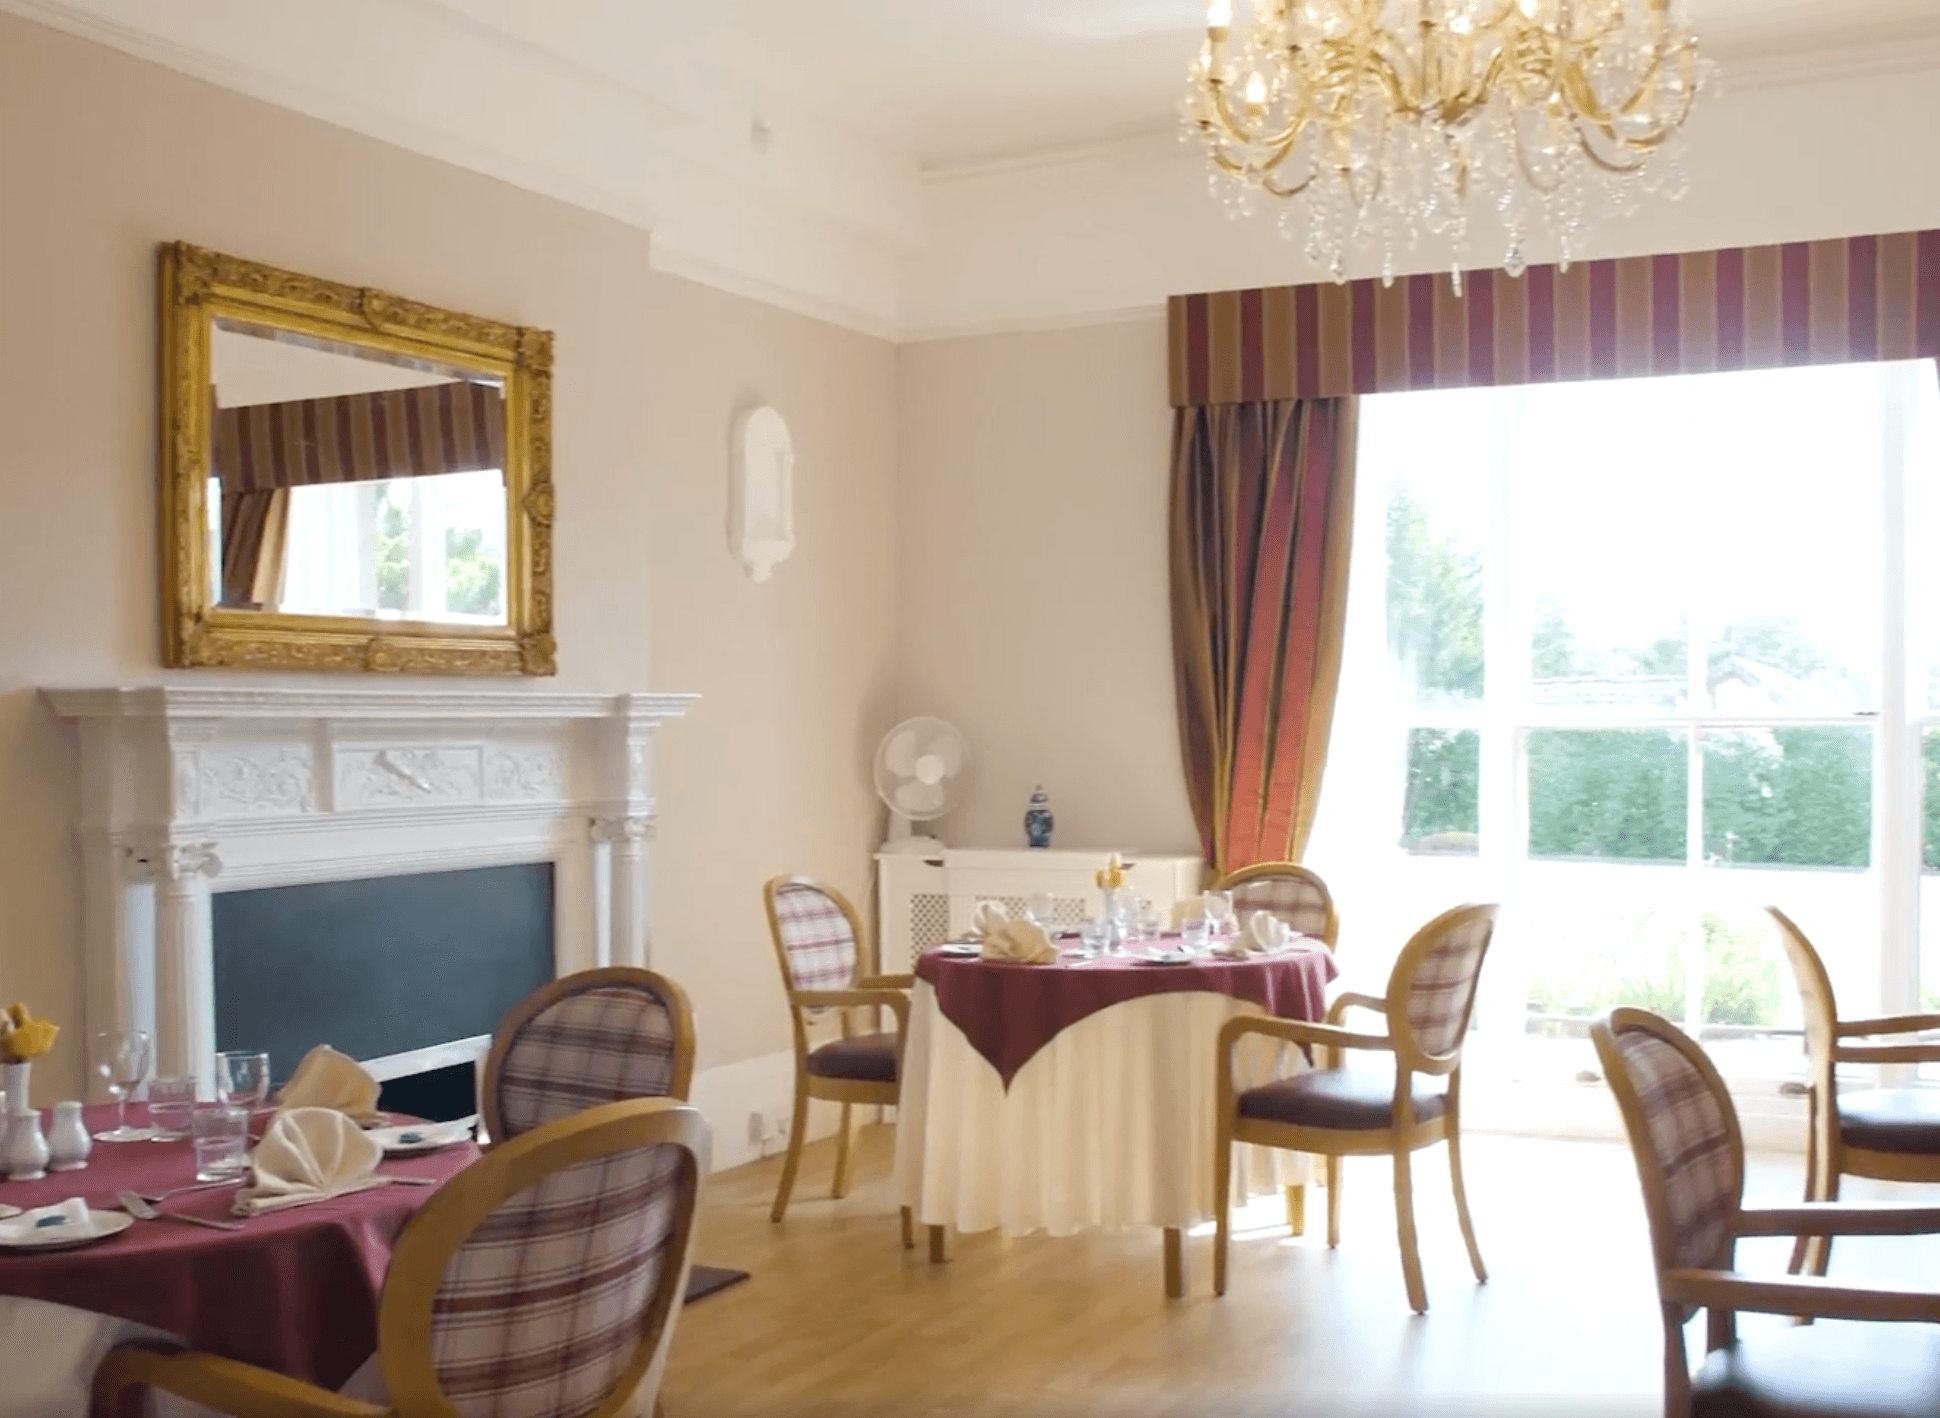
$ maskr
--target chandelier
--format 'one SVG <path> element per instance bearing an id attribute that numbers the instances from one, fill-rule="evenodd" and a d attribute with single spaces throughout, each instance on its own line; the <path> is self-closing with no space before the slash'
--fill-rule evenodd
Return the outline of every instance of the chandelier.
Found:
<path id="1" fill-rule="evenodd" d="M 1236 34 L 1231 0 L 1209 0 L 1206 35 L 1181 106 L 1187 137 L 1202 137 L 1213 161 L 1212 184 L 1236 216 L 1252 211 L 1258 197 L 1305 198 L 1307 258 L 1344 281 L 1347 250 L 1358 244 L 1378 247 L 1384 280 L 1392 280 L 1396 249 L 1413 246 L 1422 231 L 1453 243 L 1456 293 L 1472 212 L 1491 209 L 1506 236 L 1502 265 L 1514 277 L 1526 269 L 1525 239 L 1537 227 L 1556 238 L 1565 268 L 1591 222 L 1631 211 L 1645 191 L 1680 197 L 1686 185 L 1677 150 L 1683 124 L 1708 73 L 1679 0 L 1255 0 L 1252 24 Z M 1298 235 L 1293 203 L 1278 213 L 1282 235 Z"/>

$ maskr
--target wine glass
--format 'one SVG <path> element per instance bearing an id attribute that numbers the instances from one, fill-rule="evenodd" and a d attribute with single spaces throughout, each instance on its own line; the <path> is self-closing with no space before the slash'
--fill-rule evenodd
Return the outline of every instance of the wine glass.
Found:
<path id="1" fill-rule="evenodd" d="M 1237 922 L 1232 894 L 1228 892 L 1210 892 L 1204 896 L 1204 909 L 1208 924 L 1209 933 L 1215 941 L 1226 944 L 1237 937 Z"/>
<path id="2" fill-rule="evenodd" d="M 94 1070 L 105 1082 L 111 1097 L 118 1104 L 118 1120 L 116 1128 L 95 1135 L 97 1141 L 127 1142 L 148 1140 L 151 1130 L 129 1126 L 126 1117 L 127 1101 L 146 1076 L 150 1061 L 151 1039 L 145 1031 L 105 1030 L 94 1034 Z"/>
<path id="3" fill-rule="evenodd" d="M 262 1107 L 268 1095 L 270 1084 L 270 1059 L 268 1053 L 237 1050 L 219 1052 L 216 1059 L 216 1086 L 218 1099 L 227 1104 L 253 1112 Z"/>
<path id="4" fill-rule="evenodd" d="M 1053 896 L 1047 892 L 1039 892 L 1031 895 L 1026 904 L 1025 913 L 1028 919 L 1050 935 L 1054 928 L 1055 904 Z"/>

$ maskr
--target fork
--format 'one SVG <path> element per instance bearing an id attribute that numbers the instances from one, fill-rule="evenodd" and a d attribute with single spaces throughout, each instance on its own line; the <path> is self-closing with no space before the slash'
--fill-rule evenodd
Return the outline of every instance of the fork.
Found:
<path id="1" fill-rule="evenodd" d="M 193 1183 L 150 1194 L 141 1194 L 141 1199 L 152 1204 L 156 1204 L 175 1196 L 192 1192 L 217 1188 L 239 1186 L 246 1180 L 246 1176 L 239 1174 L 233 1179 Z"/>
<path id="2" fill-rule="evenodd" d="M 117 1193 L 117 1197 L 125 1211 L 140 1220 L 169 1219 L 226 1232 L 234 1232 L 244 1229 L 241 1222 L 224 1221 L 183 1213 L 168 1213 L 159 1211 L 142 1197 L 131 1191 L 124 1190 Z"/>

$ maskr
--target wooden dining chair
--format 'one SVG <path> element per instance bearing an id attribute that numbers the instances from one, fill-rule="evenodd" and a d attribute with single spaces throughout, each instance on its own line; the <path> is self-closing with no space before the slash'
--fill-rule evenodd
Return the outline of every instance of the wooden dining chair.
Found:
<path id="1" fill-rule="evenodd" d="M 1820 955 L 1796 924 L 1777 907 L 1769 907 L 1801 997 L 1811 1082 L 1808 1093 L 1807 1202 L 1837 1201 L 1841 1174 L 1895 1181 L 1940 1182 L 1940 1087 L 1880 1088 L 1839 1092 L 1836 1085 L 1837 1065 L 1940 1062 L 1940 1038 L 1924 1042 L 1872 1043 L 1860 1041 L 1940 1030 L 1940 1013 L 1839 1020 L 1830 976 Z M 1826 1234 L 1799 1237 L 1790 1269 L 1825 1275 L 1833 1237 Z"/>
<path id="2" fill-rule="evenodd" d="M 1240 928 L 1244 931 L 1253 915 L 1263 911 L 1279 918 L 1293 931 L 1323 940 L 1331 952 L 1337 945 L 1339 921 L 1331 893 L 1320 876 L 1303 866 L 1288 862 L 1265 862 L 1241 868 L 1220 878 L 1210 890 L 1231 893 Z"/>
<path id="3" fill-rule="evenodd" d="M 1350 1155 L 1391 1155 L 1399 1242 L 1409 1304 L 1419 1314 L 1428 1309 L 1418 1253 L 1412 1196 L 1411 1153 L 1445 1140 L 1458 1219 L 1478 1283 L 1487 1280 L 1468 1209 L 1459 1152 L 1460 1063 L 1479 975 L 1492 937 L 1497 906 L 1465 905 L 1439 915 L 1416 932 L 1395 960 L 1384 999 L 1350 992 L 1335 997 L 1322 1024 L 1259 1016 L 1233 1018 L 1220 1029 L 1216 1067 L 1216 1105 L 1214 1290 L 1225 1293 L 1230 1232 L 1232 1149 L 1239 1142 L 1325 1156 L 1329 1248 L 1338 1245 L 1342 1157 Z M 1249 1036 L 1266 1036 L 1324 1050 L 1318 1068 L 1241 1091 L 1234 1083 L 1233 1056 L 1237 1045 Z M 1384 1016 L 1384 1033 L 1351 1032 L 1340 1023 L 1349 1008 L 1369 1009 Z M 1344 1067 L 1343 1050 L 1373 1051 L 1388 1056 L 1393 1068 Z"/>
<path id="4" fill-rule="evenodd" d="M 710 1146 L 708 1125 L 697 1110 L 668 1098 L 609 1103 L 533 1129 L 498 1147 L 445 1183 L 408 1223 L 395 1246 L 380 1302 L 378 1357 L 391 1407 L 360 1402 L 287 1376 L 213 1355 L 137 1342 L 112 1349 L 95 1372 L 94 1413 L 137 1412 L 145 1390 L 161 1389 L 236 1418 L 447 1418 L 457 1413 L 509 1418 L 645 1413 L 654 1406 L 686 1284 L 696 1204 Z"/>
<path id="5" fill-rule="evenodd" d="M 691 1007 L 683 989 L 668 977 L 639 967 L 609 967 L 572 973 L 541 986 L 507 1014 L 496 1033 L 483 1070 L 482 1105 L 488 1136 L 496 1143 L 593 1106 L 626 1098 L 687 1097 L 693 1071 L 695 1036 Z"/>
<path id="6" fill-rule="evenodd" d="M 837 889 L 807 876 L 781 876 L 764 885 L 766 909 L 791 1014 L 795 1056 L 795 1091 L 787 1154 L 770 1219 L 783 1220 L 797 1174 L 811 1098 L 837 1102 L 841 1108 L 832 1196 L 842 1198 L 849 1190 L 852 1152 L 851 1110 L 855 1106 L 897 1106 L 913 975 L 878 975 L 864 969 L 864 937 L 855 908 Z M 837 1009 L 840 1037 L 811 1046 L 811 1014 Z M 852 1014 L 866 1008 L 879 1026 L 874 1032 L 856 1032 Z M 914 1223 L 909 1208 L 901 1210 L 904 1247 L 914 1246 Z M 894 1032 L 880 1032 L 880 1009 L 892 1012 Z"/>
<path id="7" fill-rule="evenodd" d="M 1850 1206 L 1811 1201 L 1801 1206 L 1748 1207 L 1743 1204 L 1744 1146 L 1735 1107 L 1719 1072 L 1699 1045 L 1671 1023 L 1645 1010 L 1618 1007 L 1593 1022 L 1591 1037 L 1623 1118 L 1643 1193 L 1663 1314 L 1665 1418 L 1807 1418 L 1865 1414 L 1869 1418 L 1929 1418 L 1940 1409 L 1940 1329 L 1940 1292 L 1833 1282 L 1817 1277 L 1755 1278 L 1734 1269 L 1736 1241 L 1747 1236 L 1913 1235 L 1940 1232 L 1940 1207 Z M 1734 1319 L 1740 1311 L 1810 1318 L 1916 1322 L 1886 1329 L 1797 1324 L 1739 1340 Z M 1685 1324 L 1699 1308 L 1707 1310 L 1706 1359 L 1693 1377 L 1685 1348 Z"/>

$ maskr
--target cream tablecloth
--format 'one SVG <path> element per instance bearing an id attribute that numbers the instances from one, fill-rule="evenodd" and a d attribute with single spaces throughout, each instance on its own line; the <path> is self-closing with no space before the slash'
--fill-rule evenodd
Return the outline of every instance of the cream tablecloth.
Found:
<path id="1" fill-rule="evenodd" d="M 1019 1069 L 1006 1091 L 996 1069 L 939 1010 L 933 988 L 920 978 L 914 986 L 897 1128 L 896 1181 L 899 1197 L 925 1225 L 948 1225 L 968 1234 L 997 1228 L 1014 1237 L 1042 1230 L 1061 1237 L 1091 1227 L 1154 1226 L 1179 1229 L 1212 1216 L 1215 1044 L 1220 1027 L 1233 1016 L 1261 1014 L 1257 1005 L 1226 995 L 1192 990 L 1158 994 L 1113 1004 L 1061 1030 Z M 1309 1158 L 1242 1145 L 1233 1160 L 1236 1199 L 1307 1181 Z M 1254 1037 L 1240 1048 L 1235 1077 L 1246 1087 L 1306 1066 L 1299 1050 Z"/>

